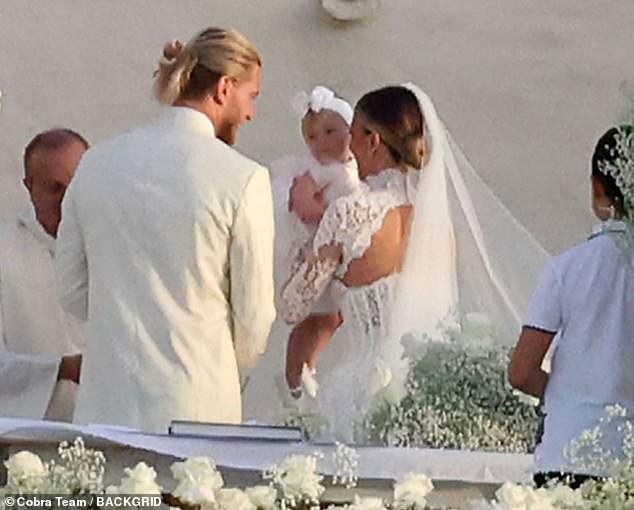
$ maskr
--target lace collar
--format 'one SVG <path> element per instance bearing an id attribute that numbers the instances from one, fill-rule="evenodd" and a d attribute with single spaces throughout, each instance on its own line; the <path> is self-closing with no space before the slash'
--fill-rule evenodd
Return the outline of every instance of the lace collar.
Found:
<path id="1" fill-rule="evenodd" d="M 419 171 L 412 169 L 408 169 L 405 173 L 401 170 L 393 168 L 388 168 L 375 175 L 370 176 L 366 178 L 365 183 L 370 191 L 386 191 L 395 195 L 401 201 L 405 203 L 414 203 L 419 179 Z"/>
<path id="2" fill-rule="evenodd" d="M 393 168 L 387 168 L 377 174 L 369 176 L 364 180 L 370 190 L 375 191 L 387 189 L 395 184 L 403 181 L 405 174 L 400 170 Z"/>

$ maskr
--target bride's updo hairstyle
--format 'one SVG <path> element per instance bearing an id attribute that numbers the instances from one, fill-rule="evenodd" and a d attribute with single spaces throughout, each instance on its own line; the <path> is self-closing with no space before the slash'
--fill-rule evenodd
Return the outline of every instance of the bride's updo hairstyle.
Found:
<path id="1" fill-rule="evenodd" d="M 211 27 L 202 31 L 185 45 L 175 42 L 166 44 L 163 57 L 160 62 L 154 86 L 155 94 L 160 103 L 170 105 L 179 100 L 201 100 L 211 91 L 222 76 L 228 76 L 237 80 L 242 79 L 255 65 L 261 65 L 261 60 L 253 44 L 236 30 Z"/>
<path id="2" fill-rule="evenodd" d="M 395 161 L 400 166 L 407 166 L 420 169 L 423 163 L 425 150 L 424 137 L 424 123 L 422 113 L 417 99 L 413 92 L 404 87 L 398 86 L 389 86 L 365 94 L 356 104 L 355 112 L 360 114 L 367 130 L 378 133 Z"/>

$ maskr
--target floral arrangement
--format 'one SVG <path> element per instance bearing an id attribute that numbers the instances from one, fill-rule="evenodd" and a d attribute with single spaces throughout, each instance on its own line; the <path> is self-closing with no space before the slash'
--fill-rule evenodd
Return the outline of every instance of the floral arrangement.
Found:
<path id="1" fill-rule="evenodd" d="M 221 474 L 212 458 L 196 457 L 171 464 L 171 471 L 175 484 L 174 490 L 168 493 L 158 484 L 156 471 L 142 461 L 132 468 L 126 468 L 119 484 L 105 487 L 104 478 L 106 465 L 104 453 L 86 448 L 82 439 L 78 438 L 72 443 L 62 442 L 58 449 L 59 459 L 45 463 L 35 454 L 25 451 L 14 454 L 5 463 L 7 470 L 7 485 L 0 489 L 0 510 L 5 510 L 6 495 L 48 495 L 59 494 L 76 496 L 93 495 L 160 496 L 162 502 L 173 508 L 209 510 L 317 510 L 323 508 L 357 510 L 423 510 L 426 506 L 426 497 L 434 487 L 426 475 L 410 473 L 395 484 L 392 501 L 388 503 L 379 498 L 355 498 L 352 504 L 336 506 L 319 501 L 325 491 L 324 476 L 318 471 L 319 455 L 291 455 L 263 472 L 263 484 L 243 489 L 225 487 Z M 358 457 L 355 451 L 343 445 L 338 445 L 333 460 L 339 471 L 333 478 L 333 483 L 352 488 L 357 480 Z"/>
<path id="2" fill-rule="evenodd" d="M 625 212 L 629 221 L 634 221 L 634 130 L 630 127 L 620 126 L 617 130 L 615 137 L 616 146 L 610 150 L 610 154 L 613 158 L 611 162 L 602 161 L 600 165 L 601 172 L 612 177 L 623 194 Z"/>
<path id="3" fill-rule="evenodd" d="M 412 334 L 403 336 L 402 343 L 410 365 L 403 396 L 398 399 L 380 399 L 365 426 L 371 439 L 390 446 L 412 446 L 474 450 L 490 450 L 504 452 L 531 452 L 534 448 L 539 419 L 534 400 L 514 392 L 507 382 L 506 374 L 509 358 L 509 351 L 496 346 L 493 340 L 491 327 L 485 316 L 470 314 L 461 329 L 447 329 L 444 341 L 435 341 Z"/>
<path id="4" fill-rule="evenodd" d="M 225 487 L 221 473 L 212 459 L 197 457 L 174 463 L 171 467 L 176 489 L 167 494 L 156 480 L 157 472 L 142 461 L 133 468 L 126 468 L 118 485 L 104 487 L 105 459 L 103 453 L 86 448 L 81 438 L 71 443 L 61 443 L 58 450 L 59 459 L 44 464 L 36 454 L 25 451 L 13 455 L 5 463 L 7 470 L 7 485 L 0 490 L 0 510 L 4 510 L 5 495 L 70 494 L 80 497 L 87 494 L 126 495 L 156 495 L 171 508 L 210 510 L 420 510 L 428 508 L 428 498 L 433 489 L 432 481 L 424 474 L 410 473 L 395 483 L 390 502 L 380 498 L 354 496 L 348 504 L 329 504 L 320 499 L 325 495 L 324 477 L 319 471 L 319 455 L 292 455 L 264 471 L 262 484 L 244 489 Z M 625 409 L 617 405 L 606 408 L 606 416 L 596 427 L 586 431 L 569 446 L 568 457 L 583 471 L 583 465 L 600 466 L 608 475 L 604 480 L 586 482 L 581 488 L 574 490 L 560 483 L 541 488 L 507 482 L 499 488 L 493 501 L 478 500 L 468 503 L 469 510 L 634 510 L 634 423 L 625 420 Z M 332 481 L 353 489 L 357 479 L 358 457 L 354 449 L 338 444 L 333 460 L 338 470 Z M 622 455 L 616 456 L 614 451 L 602 444 L 602 434 L 618 418 L 618 429 L 622 435 Z"/>
<path id="5" fill-rule="evenodd" d="M 369 393 L 374 396 L 374 404 L 366 417 L 362 417 L 358 426 L 357 442 L 361 444 L 380 444 L 388 446 L 442 448 L 522 453 L 533 452 L 540 422 L 537 400 L 513 390 L 507 382 L 506 372 L 509 360 L 509 350 L 499 346 L 493 326 L 486 315 L 479 313 L 466 313 L 459 328 L 453 311 L 438 326 L 438 335 L 434 338 L 415 333 L 405 334 L 401 340 L 407 373 L 404 381 L 388 367 L 377 362 L 373 376 L 368 383 Z M 285 410 L 278 423 L 302 428 L 309 438 L 319 437 L 327 426 L 326 420 L 319 414 L 310 397 L 292 401 L 285 401 Z M 313 374 L 302 374 L 303 391 L 313 398 L 318 387 Z"/>

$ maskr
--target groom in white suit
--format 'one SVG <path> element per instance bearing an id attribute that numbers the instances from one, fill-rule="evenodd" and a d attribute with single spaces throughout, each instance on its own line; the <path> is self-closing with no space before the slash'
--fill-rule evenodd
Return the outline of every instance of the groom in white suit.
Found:
<path id="1" fill-rule="evenodd" d="M 167 45 L 154 87 L 159 100 L 169 106 L 160 120 L 97 145 L 86 154 L 66 195 L 56 254 L 62 306 L 89 322 L 92 337 L 84 355 L 75 422 L 102 423 L 128 426 L 154 432 L 165 432 L 172 419 L 237 423 L 241 421 L 240 383 L 265 349 L 268 333 L 275 314 L 273 302 L 273 210 L 268 170 L 231 148 L 238 126 L 254 117 L 254 103 L 260 88 L 261 61 L 253 45 L 236 31 L 211 28 L 200 33 L 186 45 Z"/>

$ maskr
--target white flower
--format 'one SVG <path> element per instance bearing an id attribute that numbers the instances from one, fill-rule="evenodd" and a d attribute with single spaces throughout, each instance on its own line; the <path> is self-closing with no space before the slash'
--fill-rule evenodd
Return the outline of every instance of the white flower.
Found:
<path id="1" fill-rule="evenodd" d="M 134 468 L 124 468 L 125 475 L 122 479 L 120 484 L 117 489 L 120 494 L 132 494 L 155 495 L 160 495 L 162 488 L 157 484 L 156 479 L 157 474 L 154 469 L 143 462 L 139 462 Z"/>
<path id="2" fill-rule="evenodd" d="M 342 443 L 336 443 L 336 449 L 333 454 L 332 458 L 336 471 L 332 479 L 333 485 L 344 485 L 348 488 L 356 487 L 358 480 L 359 455 L 355 449 L 347 446 Z"/>
<path id="3" fill-rule="evenodd" d="M 574 490 L 567 485 L 559 484 L 547 490 L 548 491 L 554 503 L 569 508 L 582 508 L 588 505 L 588 501 L 584 499 L 581 490 Z"/>
<path id="4" fill-rule="evenodd" d="M 40 457 L 39 456 L 28 451 L 21 451 L 11 456 L 7 461 L 4 462 L 8 475 L 9 479 L 21 479 L 33 477 L 41 477 L 46 476 L 47 471 Z"/>
<path id="5" fill-rule="evenodd" d="M 7 485 L 14 489 L 34 493 L 47 491 L 49 487 L 48 480 L 48 471 L 46 467 L 39 456 L 28 451 L 20 451 L 9 458 L 4 464 L 7 469 Z"/>
<path id="6" fill-rule="evenodd" d="M 369 391 L 371 395 L 375 395 L 388 386 L 392 380 L 392 371 L 380 363 L 376 362 L 370 381 L 369 386 Z"/>
<path id="7" fill-rule="evenodd" d="M 180 482 L 172 494 L 180 500 L 187 503 L 194 504 L 213 504 L 216 500 L 216 493 L 224 484 L 222 477 L 215 464 L 212 460 L 206 457 L 194 457 L 182 462 L 175 462 L 170 467 L 175 479 Z"/>
<path id="8" fill-rule="evenodd" d="M 429 477 L 423 474 L 417 473 L 408 473 L 399 481 L 395 484 L 394 491 L 395 509 L 420 510 L 424 509 L 426 505 L 426 497 L 433 489 L 433 484 Z"/>
<path id="9" fill-rule="evenodd" d="M 246 495 L 247 495 L 258 510 L 276 510 L 277 493 L 272 487 L 263 485 L 250 487 L 245 490 Z"/>
<path id="10" fill-rule="evenodd" d="M 515 509 L 525 508 L 529 495 L 530 488 L 520 485 L 515 484 L 510 482 L 506 482 L 497 490 L 495 494 L 498 501 L 500 503 L 510 510 Z"/>
<path id="11" fill-rule="evenodd" d="M 317 457 L 313 456 L 292 455 L 284 459 L 280 467 L 273 470 L 275 474 L 274 479 L 279 485 L 285 497 L 294 498 L 308 498 L 312 500 L 317 500 L 324 491 L 324 487 L 320 483 L 324 477 L 317 473 Z"/>
<path id="12" fill-rule="evenodd" d="M 552 491 L 543 488 L 537 489 L 527 486 L 518 485 L 507 482 L 495 493 L 499 503 L 493 506 L 497 510 L 557 510 Z"/>
<path id="13" fill-rule="evenodd" d="M 211 459 L 207 457 L 192 457 L 180 462 L 175 462 L 169 467 L 173 475 L 176 480 L 182 480 L 190 476 L 200 480 L 212 481 L 220 484 L 213 488 L 218 490 L 223 484 L 222 478 L 217 469 L 215 462 Z"/>
<path id="14" fill-rule="evenodd" d="M 313 398 L 315 398 L 317 394 L 319 387 L 316 377 L 316 370 L 309 368 L 305 362 L 302 369 L 301 380 L 302 384 L 307 394 Z"/>
<path id="15" fill-rule="evenodd" d="M 295 111 L 303 118 L 309 110 L 311 110 L 317 113 L 324 109 L 335 97 L 334 92 L 327 88 L 322 86 L 316 86 L 310 94 L 303 92 L 298 93 L 294 98 L 292 104 Z"/>
<path id="16" fill-rule="evenodd" d="M 216 501 L 216 495 L 214 489 L 208 485 L 199 483 L 192 475 L 188 474 L 181 480 L 176 488 L 172 493 L 174 497 L 178 498 L 181 502 L 193 505 L 199 505 L 214 504 Z"/>
<path id="17" fill-rule="evenodd" d="M 368 498 L 361 498 L 355 495 L 353 504 L 348 507 L 348 510 L 386 510 L 383 500 L 380 498 L 366 497 Z"/>
<path id="18" fill-rule="evenodd" d="M 218 508 L 221 510 L 256 510 L 256 507 L 249 497 L 244 492 L 239 489 L 231 488 L 226 489 L 219 489 L 217 496 Z"/>

